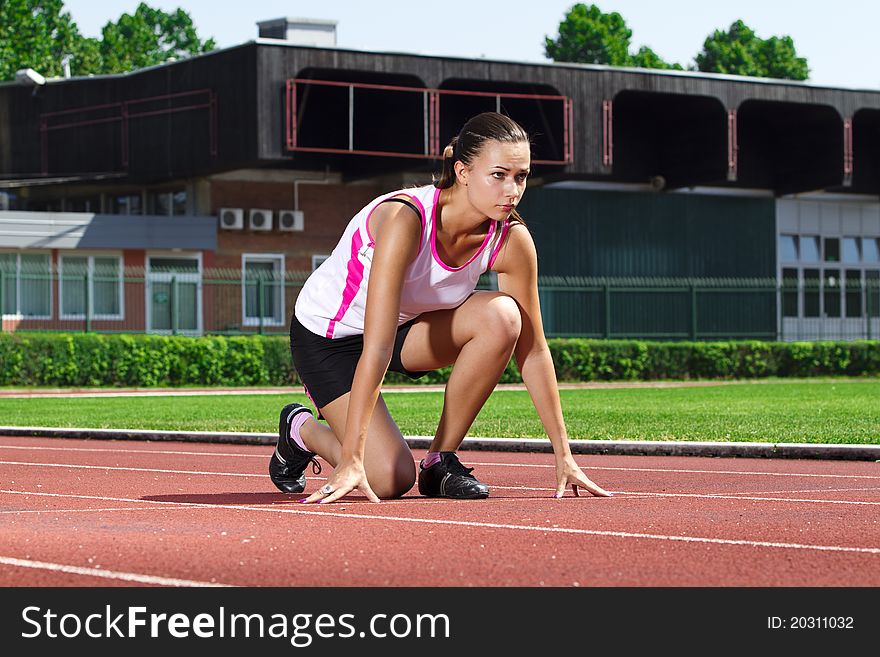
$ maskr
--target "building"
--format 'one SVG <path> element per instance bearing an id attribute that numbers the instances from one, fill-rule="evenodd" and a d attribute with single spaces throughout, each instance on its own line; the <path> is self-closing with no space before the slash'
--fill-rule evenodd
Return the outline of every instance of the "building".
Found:
<path id="1" fill-rule="evenodd" d="M 284 331 L 300 281 L 330 251 L 350 216 L 380 192 L 429 181 L 444 147 L 466 119 L 483 110 L 504 110 L 534 135 L 532 179 L 521 209 L 538 244 L 546 328 L 551 335 L 687 338 L 741 337 L 794 339 L 878 337 L 880 328 L 880 91 L 843 90 L 789 81 L 572 64 L 532 64 L 337 49 L 332 22 L 287 20 L 261 22 L 264 37 L 239 46 L 122 75 L 0 84 L 0 293 L 4 328 L 174 332 Z M 315 46 L 289 41 L 311 33 Z"/>

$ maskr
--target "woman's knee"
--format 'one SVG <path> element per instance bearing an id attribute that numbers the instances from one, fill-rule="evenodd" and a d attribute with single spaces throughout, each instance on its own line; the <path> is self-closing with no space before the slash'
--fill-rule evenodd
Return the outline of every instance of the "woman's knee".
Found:
<path id="1" fill-rule="evenodd" d="M 412 454 L 407 451 L 407 455 L 402 454 L 388 463 L 384 463 L 376 467 L 367 467 L 367 474 L 370 485 L 376 495 L 382 498 L 397 498 L 407 493 L 415 484 L 416 472 Z"/>
<path id="2" fill-rule="evenodd" d="M 496 340 L 506 349 L 512 349 L 519 337 L 522 329 L 522 316 L 519 306 L 513 298 L 503 293 L 498 293 L 485 304 L 481 321 L 481 333 L 486 336 L 490 336 Z"/>

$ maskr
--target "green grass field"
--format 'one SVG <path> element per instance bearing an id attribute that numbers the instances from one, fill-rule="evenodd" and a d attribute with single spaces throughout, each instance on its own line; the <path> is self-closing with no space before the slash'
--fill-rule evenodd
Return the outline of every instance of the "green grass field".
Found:
<path id="1" fill-rule="evenodd" d="M 819 381 L 743 383 L 705 387 L 647 389 L 565 389 L 560 392 L 570 438 L 583 439 L 688 440 L 880 444 L 880 379 L 828 379 Z M 244 395 L 37 399 L 0 399 L 0 425 L 212 431 L 275 432 L 279 408 L 289 401 L 307 402 L 303 394 L 285 395 Z M 526 391 L 499 390 L 494 393 L 469 432 L 470 436 L 499 437 L 546 437 Z M 386 394 L 387 404 L 405 435 L 433 435 L 442 405 L 441 392 Z"/>

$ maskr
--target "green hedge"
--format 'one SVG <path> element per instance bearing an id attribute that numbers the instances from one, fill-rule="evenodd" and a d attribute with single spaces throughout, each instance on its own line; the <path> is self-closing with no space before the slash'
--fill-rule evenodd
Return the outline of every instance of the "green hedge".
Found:
<path id="1" fill-rule="evenodd" d="M 196 338 L 172 336 L 28 333 L 0 334 L 0 386 L 114 386 L 137 387 L 202 385 L 233 386 L 281 386 L 299 383 L 289 355 L 287 337 L 238 337 L 210 336 Z M 653 342 L 630 340 L 551 339 L 549 344 L 559 381 L 694 379 L 728 379 L 770 377 L 801 377 L 823 375 L 880 376 L 880 341 L 826 342 Z M 445 383 L 451 368 L 444 368 L 419 379 L 418 383 Z M 517 368 L 511 361 L 501 379 L 504 383 L 521 381 Z M 413 383 L 408 377 L 390 372 L 386 378 L 387 383 Z"/>

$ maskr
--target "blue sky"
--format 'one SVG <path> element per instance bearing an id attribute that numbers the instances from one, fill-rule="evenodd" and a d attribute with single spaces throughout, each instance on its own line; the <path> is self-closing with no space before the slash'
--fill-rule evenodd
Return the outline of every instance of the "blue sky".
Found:
<path id="1" fill-rule="evenodd" d="M 253 0 L 246 2 L 223 0 L 150 0 L 148 4 L 168 11 L 181 7 L 190 14 L 202 38 L 213 37 L 221 48 L 231 46 L 257 38 L 256 22 L 285 16 L 337 20 L 337 46 L 348 48 L 532 62 L 547 61 L 543 53 L 544 36 L 556 36 L 559 22 L 574 2 L 570 0 L 499 0 L 491 3 L 478 0 L 434 0 L 418 3 L 414 0 L 323 0 L 309 3 L 286 0 Z M 605 12 L 619 11 L 632 31 L 633 50 L 647 44 L 663 58 L 686 66 L 700 50 L 704 39 L 715 29 L 726 29 L 739 17 L 762 37 L 787 35 L 793 38 L 799 55 L 806 57 L 811 68 L 810 82 L 821 85 L 880 90 L 880 3 L 876 0 L 740 0 L 731 3 L 712 0 L 604 0 L 595 3 Z M 102 25 L 136 9 L 139 0 L 65 0 L 65 6 L 85 36 L 99 36 Z"/>

